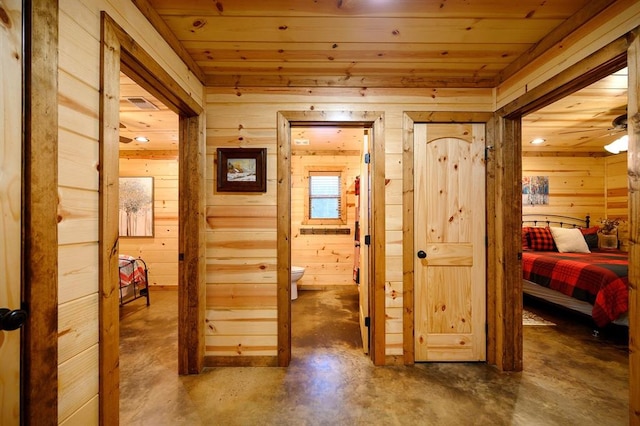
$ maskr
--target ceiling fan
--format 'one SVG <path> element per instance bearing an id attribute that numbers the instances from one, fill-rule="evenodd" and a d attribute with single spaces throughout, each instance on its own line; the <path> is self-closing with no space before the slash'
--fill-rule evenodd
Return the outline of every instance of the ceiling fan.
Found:
<path id="1" fill-rule="evenodd" d="M 626 133 L 627 127 L 627 115 L 626 113 L 615 118 L 612 123 L 616 132 L 610 134 L 614 134 L 620 131 L 624 131 L 624 135 L 623 135 L 604 147 L 605 150 L 613 154 L 618 154 L 624 151 L 628 151 L 628 134 Z"/>
<path id="2" fill-rule="evenodd" d="M 622 132 L 626 132 L 627 128 L 627 114 L 625 113 L 618 116 L 612 120 L 612 126 L 607 129 L 606 133 L 602 134 L 603 135 L 596 136 L 597 138 L 610 137 Z"/>
<path id="3" fill-rule="evenodd" d="M 131 138 L 125 137 L 120 135 L 119 138 L 119 142 L 127 144 L 133 141 L 133 139 Z M 126 126 L 122 123 L 120 121 L 119 126 L 119 128 L 122 129 L 126 129 Z"/>
<path id="4" fill-rule="evenodd" d="M 610 137 L 615 135 L 618 133 L 627 131 L 627 112 L 614 118 L 611 123 L 611 127 L 604 130 L 594 125 L 589 126 L 589 128 L 577 130 L 572 130 L 557 132 L 560 134 L 566 135 L 582 133 L 588 133 L 591 135 L 581 136 L 580 135 L 580 139 L 584 139 L 586 138 L 590 139 Z M 595 132 L 600 134 L 592 134 Z"/>
<path id="5" fill-rule="evenodd" d="M 624 131 L 628 130 L 627 129 L 627 119 L 628 121 L 627 113 L 625 113 L 615 118 L 612 122 L 613 127 L 608 130 Z"/>

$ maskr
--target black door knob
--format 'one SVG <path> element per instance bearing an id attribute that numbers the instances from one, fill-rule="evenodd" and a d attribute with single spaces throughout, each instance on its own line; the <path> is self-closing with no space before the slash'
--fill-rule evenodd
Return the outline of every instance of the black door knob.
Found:
<path id="1" fill-rule="evenodd" d="M 14 310 L 10 310 L 6 308 L 0 308 L 0 330 L 5 330 L 10 331 L 15 330 L 19 328 L 23 325 L 27 318 L 27 312 L 21 309 Z"/>
<path id="2" fill-rule="evenodd" d="M 417 254 L 418 258 L 423 259 L 427 257 L 427 255 L 425 251 L 421 250 L 417 252 Z"/>

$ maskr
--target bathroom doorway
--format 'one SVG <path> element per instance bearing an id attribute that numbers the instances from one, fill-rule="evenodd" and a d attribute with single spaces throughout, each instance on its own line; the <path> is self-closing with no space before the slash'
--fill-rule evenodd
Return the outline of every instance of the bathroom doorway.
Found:
<path id="1" fill-rule="evenodd" d="M 306 347 L 325 347 L 341 342 L 357 349 L 361 354 L 363 345 L 367 353 L 368 335 L 365 328 L 360 338 L 359 316 L 368 316 L 367 304 L 362 308 L 359 302 L 367 299 L 366 267 L 361 272 L 361 265 L 369 265 L 366 259 L 360 260 L 369 253 L 364 241 L 369 229 L 360 225 L 368 223 L 366 199 L 360 191 L 361 186 L 368 186 L 368 166 L 365 162 L 367 130 L 361 126 L 351 127 L 337 126 L 292 126 L 291 165 L 291 205 L 292 325 L 293 345 L 297 351 L 300 345 Z"/>
<path id="2" fill-rule="evenodd" d="M 296 207 L 292 202 L 292 195 L 296 190 L 294 171 L 292 164 L 292 160 L 298 147 L 306 143 L 303 133 L 311 131 L 298 129 L 326 128 L 358 130 L 362 142 L 366 128 L 371 148 L 367 154 L 361 148 L 357 154 L 358 161 L 357 174 L 361 173 L 360 161 L 364 161 L 365 153 L 370 165 L 371 173 L 367 181 L 370 185 L 370 201 L 366 204 L 371 206 L 370 227 L 369 234 L 361 234 L 363 244 L 365 235 L 369 244 L 361 253 L 367 253 L 367 270 L 369 279 L 364 282 L 360 278 L 360 289 L 364 289 L 363 294 L 367 295 L 364 306 L 360 307 L 360 292 L 358 296 L 358 304 L 355 308 L 357 317 L 362 307 L 363 336 L 371 343 L 370 356 L 375 364 L 384 365 L 384 316 L 376 317 L 375 312 L 384 312 L 384 254 L 385 242 L 383 214 L 374 215 L 376 211 L 384 213 L 384 158 L 383 117 L 382 113 L 366 112 L 362 113 L 326 112 L 279 112 L 278 118 L 278 317 L 279 366 L 287 366 L 291 358 L 292 301 L 290 300 L 291 286 L 291 267 L 296 265 L 292 260 L 293 240 L 302 228 L 292 222 Z M 312 275 L 308 275 L 306 283 L 302 277 L 301 287 L 307 286 L 315 281 L 316 288 L 322 288 L 322 280 L 331 278 L 314 279 Z M 354 235 L 350 234 L 352 248 L 351 263 L 356 249 Z M 304 226 L 312 229 L 310 233 L 316 232 L 313 228 L 325 225 L 308 223 Z M 311 169 L 315 167 L 307 167 L 306 173 L 319 171 Z M 354 280 L 353 268 L 347 280 Z M 355 191 L 355 179 L 353 179 L 353 191 Z M 328 235 L 324 235 L 323 238 L 326 243 Z M 351 208 L 355 209 L 355 200 Z"/>

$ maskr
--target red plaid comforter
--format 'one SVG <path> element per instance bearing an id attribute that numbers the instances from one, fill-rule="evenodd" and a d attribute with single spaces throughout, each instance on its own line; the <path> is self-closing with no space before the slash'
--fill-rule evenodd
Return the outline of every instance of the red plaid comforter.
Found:
<path id="1" fill-rule="evenodd" d="M 628 307 L 628 254 L 620 251 L 594 251 L 588 254 L 570 253 L 523 251 L 523 278 L 539 285 L 544 286 L 593 305 L 592 316 L 596 324 L 601 327 L 617 319 L 619 315 L 627 311 Z"/>
<path id="2" fill-rule="evenodd" d="M 135 262 L 136 258 L 125 255 L 119 255 L 119 265 L 120 287 L 125 287 L 135 282 L 142 288 L 146 287 L 146 281 L 144 267 L 140 262 Z"/>

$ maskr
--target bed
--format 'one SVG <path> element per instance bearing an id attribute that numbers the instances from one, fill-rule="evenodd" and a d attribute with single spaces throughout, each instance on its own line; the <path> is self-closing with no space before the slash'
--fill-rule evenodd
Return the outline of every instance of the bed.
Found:
<path id="1" fill-rule="evenodd" d="M 526 214 L 523 218 L 523 250 L 522 261 L 524 293 L 591 316 L 595 324 L 601 328 L 611 323 L 628 325 L 627 313 L 628 305 L 628 253 L 615 249 L 598 249 L 597 234 L 597 227 L 590 227 L 589 218 L 584 219 L 547 215 L 540 219 Z M 578 235 L 582 236 L 582 242 L 578 240 Z M 570 238 L 563 235 L 571 234 Z M 571 244 L 566 244 L 569 239 Z"/>
<path id="2" fill-rule="evenodd" d="M 148 307 L 150 304 L 148 278 L 148 271 L 147 266 L 143 259 L 127 255 L 119 255 L 119 289 L 120 307 L 139 298 L 145 298 Z"/>

